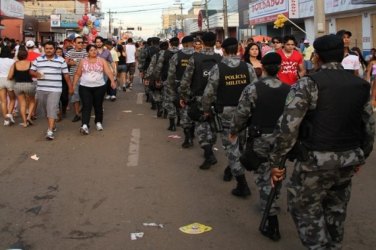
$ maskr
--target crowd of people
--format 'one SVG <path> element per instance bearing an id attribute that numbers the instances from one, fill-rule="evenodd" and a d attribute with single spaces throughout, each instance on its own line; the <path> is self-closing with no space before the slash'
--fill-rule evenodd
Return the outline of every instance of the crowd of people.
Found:
<path id="1" fill-rule="evenodd" d="M 101 37 L 96 37 L 94 44 L 88 44 L 87 40 L 83 37 L 76 35 L 72 40 L 66 39 L 63 43 L 46 42 L 41 47 L 32 40 L 25 42 L 16 41 L 7 38 L 0 41 L 0 62 L 2 66 L 0 72 L 0 97 L 1 109 L 4 120 L 4 126 L 9 126 L 15 124 L 15 113 L 22 118 L 21 126 L 26 128 L 34 124 L 37 117 L 47 117 L 47 127 L 46 138 L 52 141 L 55 137 L 56 123 L 66 116 L 67 109 L 71 108 L 74 114 L 72 122 L 81 121 L 80 132 L 85 135 L 89 134 L 91 108 L 94 107 L 95 113 L 95 125 L 97 130 L 103 130 L 103 102 L 104 98 L 112 101 L 116 101 L 116 94 L 117 90 L 127 91 L 127 89 L 132 89 L 133 80 L 136 66 L 136 58 L 139 44 L 133 42 L 132 38 L 117 43 L 106 40 Z"/>
<path id="2" fill-rule="evenodd" d="M 81 121 L 80 133 L 84 135 L 89 135 L 91 111 L 94 106 L 96 130 L 103 131 L 103 99 L 115 101 L 117 91 L 125 91 L 132 88 L 137 66 L 145 90 L 146 100 L 156 112 L 157 117 L 168 119 L 168 130 L 175 132 L 180 125 L 184 133 L 184 141 L 181 146 L 185 149 L 193 147 L 195 139 L 204 152 L 204 159 L 199 168 L 206 171 L 218 162 L 213 149 L 219 135 L 228 160 L 223 173 L 223 181 L 229 181 L 234 177 L 237 183 L 231 194 L 243 198 L 252 195 L 245 176 L 246 169 L 253 172 L 259 193 L 261 211 L 267 213 L 266 226 L 259 229 L 263 235 L 275 241 L 280 239 L 278 215 L 280 209 L 277 200 L 273 200 L 269 212 L 266 206 L 269 194 L 276 183 L 281 182 L 285 176 L 286 158 L 296 163 L 287 189 L 289 210 L 295 222 L 301 242 L 309 249 L 341 249 L 346 209 L 351 194 L 351 179 L 372 151 L 375 129 L 372 106 L 375 96 L 376 54 L 374 49 L 371 56 L 364 59 L 360 50 L 356 48 L 350 49 L 351 32 L 342 30 L 335 35 L 327 35 L 316 39 L 312 45 L 306 38 L 299 46 L 294 36 L 273 37 L 270 42 L 256 43 L 251 39 L 241 42 L 232 37 L 219 42 L 215 33 L 206 32 L 200 37 L 185 36 L 181 41 L 175 37 L 163 42 L 157 37 L 152 37 L 139 45 L 130 38 L 125 42 L 115 43 L 97 36 L 92 44 L 88 44 L 83 37 L 76 36 L 70 44 L 64 42 L 60 48 L 52 42 L 46 42 L 43 46 L 43 51 L 37 51 L 33 40 L 12 50 L 0 59 L 0 100 L 5 127 L 15 123 L 13 115 L 17 100 L 23 128 L 33 125 L 36 113 L 40 118 L 47 117 L 46 139 L 53 140 L 60 112 L 63 117 L 71 101 L 74 114 L 73 122 Z"/>

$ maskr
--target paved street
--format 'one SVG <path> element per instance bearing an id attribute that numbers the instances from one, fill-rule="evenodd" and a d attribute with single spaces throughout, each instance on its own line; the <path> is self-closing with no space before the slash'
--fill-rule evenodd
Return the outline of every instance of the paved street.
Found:
<path id="1" fill-rule="evenodd" d="M 105 101 L 104 131 L 95 131 L 93 120 L 89 136 L 79 135 L 79 123 L 71 123 L 72 111 L 68 113 L 67 118 L 58 124 L 58 130 L 55 141 L 45 141 L 46 120 L 39 118 L 34 126 L 24 129 L 17 125 L 12 127 L 0 127 L 1 148 L 0 153 L 0 249 L 6 249 L 16 242 L 25 249 L 50 250 L 76 249 L 107 250 L 128 249 L 132 250 L 145 249 L 237 249 L 303 249 L 290 216 L 287 211 L 285 189 L 281 198 L 282 210 L 280 221 L 282 239 L 276 243 L 261 236 L 258 231 L 260 216 L 257 210 L 257 193 L 251 173 L 246 174 L 253 193 L 249 199 L 239 199 L 229 194 L 236 182 L 225 183 L 221 180 L 226 161 L 219 141 L 216 146 L 219 163 L 208 171 L 199 170 L 197 166 L 202 162 L 202 151 L 195 142 L 194 149 L 181 149 L 182 139 L 168 138 L 169 134 L 183 136 L 181 128 L 175 133 L 166 130 L 169 121 L 157 118 L 148 103 L 143 103 L 143 89 L 137 78 L 133 91 L 119 93 L 117 102 Z M 344 249 L 374 249 L 376 244 L 376 224 L 375 215 L 376 197 L 374 193 L 376 154 L 372 154 L 367 164 L 354 179 L 352 198 L 349 205 L 344 244 Z M 212 231 L 199 235 L 190 235 L 180 232 L 179 227 L 198 222 L 213 227 Z M 143 238 L 131 241 L 130 234 L 136 232 L 144 232 Z M 153 223 L 163 224 L 164 228 L 146 227 L 142 223 Z M 38 161 L 29 158 L 35 154 L 39 157 Z"/>

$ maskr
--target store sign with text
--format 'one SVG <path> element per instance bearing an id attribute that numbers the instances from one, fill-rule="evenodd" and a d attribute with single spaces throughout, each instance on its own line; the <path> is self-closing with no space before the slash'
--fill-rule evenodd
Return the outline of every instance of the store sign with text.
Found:
<path id="1" fill-rule="evenodd" d="M 51 15 L 50 18 L 50 23 L 51 25 L 49 26 L 54 27 L 60 27 L 60 15 Z"/>
<path id="2" fill-rule="evenodd" d="M 0 0 L 1 2 L 1 12 L 0 10 L 1 16 L 3 16 L 13 18 L 24 19 L 24 7 L 21 3 L 14 0 Z"/>
<path id="3" fill-rule="evenodd" d="M 283 14 L 288 17 L 289 15 L 289 1 L 285 0 L 259 0 L 249 4 L 249 21 L 251 25 L 259 24 L 264 23 L 271 22 L 275 20 L 279 14 Z"/>
<path id="4" fill-rule="evenodd" d="M 70 14 L 61 14 L 61 22 L 60 27 L 65 28 L 78 28 L 78 19 L 79 21 L 81 17 L 80 15 Z"/>
<path id="5" fill-rule="evenodd" d="M 298 0 L 289 0 L 289 18 L 291 19 L 295 18 L 299 18 L 299 5 Z"/>

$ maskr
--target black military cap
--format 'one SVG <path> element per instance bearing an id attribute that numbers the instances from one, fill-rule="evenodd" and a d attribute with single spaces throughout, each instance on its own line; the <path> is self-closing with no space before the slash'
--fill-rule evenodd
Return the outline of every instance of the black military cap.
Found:
<path id="1" fill-rule="evenodd" d="M 172 38 L 168 41 L 171 43 L 175 42 L 179 42 L 179 38 L 175 37 Z"/>
<path id="2" fill-rule="evenodd" d="M 264 56 L 261 60 L 261 64 L 264 65 L 280 65 L 282 60 L 281 56 L 278 53 L 272 52 L 265 54 Z"/>
<path id="3" fill-rule="evenodd" d="M 159 43 L 160 42 L 160 38 L 158 37 L 152 37 L 152 41 L 155 43 Z"/>
<path id="4" fill-rule="evenodd" d="M 345 30 L 340 30 L 335 34 L 338 36 L 342 38 L 344 34 L 345 35 L 346 33 L 350 38 L 352 35 L 353 34 L 349 31 Z"/>
<path id="5" fill-rule="evenodd" d="M 227 46 L 237 45 L 238 43 L 237 39 L 232 37 L 225 39 L 222 44 L 221 47 L 224 48 L 229 47 Z"/>
<path id="6" fill-rule="evenodd" d="M 202 41 L 205 43 L 206 42 L 211 42 L 216 40 L 216 35 L 212 32 L 205 32 L 202 37 Z"/>
<path id="7" fill-rule="evenodd" d="M 162 50 L 168 49 L 169 45 L 167 41 L 164 41 L 159 44 L 159 48 Z"/>
<path id="8" fill-rule="evenodd" d="M 182 43 L 187 43 L 195 41 L 193 40 L 195 39 L 191 36 L 186 36 L 182 39 Z"/>
<path id="9" fill-rule="evenodd" d="M 344 49 L 344 45 L 342 37 L 336 35 L 330 34 L 332 35 L 325 35 L 320 37 L 315 40 L 313 44 L 314 48 L 317 53 L 324 52 L 334 51 L 338 50 L 343 51 Z"/>

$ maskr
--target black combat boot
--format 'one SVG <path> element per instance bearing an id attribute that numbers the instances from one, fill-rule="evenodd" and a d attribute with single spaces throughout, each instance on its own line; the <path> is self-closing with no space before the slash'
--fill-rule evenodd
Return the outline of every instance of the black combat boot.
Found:
<path id="1" fill-rule="evenodd" d="M 212 150 L 212 145 L 206 145 L 203 147 L 204 151 L 204 155 L 205 159 L 203 163 L 199 166 L 200 169 L 205 170 L 209 169 L 211 166 L 217 163 L 217 160 Z"/>
<path id="2" fill-rule="evenodd" d="M 281 237 L 279 230 L 279 226 L 277 214 L 272 216 L 268 216 L 267 220 L 267 224 L 265 230 L 261 230 L 261 233 L 265 236 L 269 238 L 274 241 L 278 241 Z"/>
<path id="3" fill-rule="evenodd" d="M 193 146 L 193 143 L 191 135 L 190 130 L 189 128 L 185 128 L 184 131 L 185 138 L 183 143 L 182 146 L 184 148 L 188 148 Z"/>
<path id="4" fill-rule="evenodd" d="M 163 109 L 163 118 L 166 119 L 167 119 L 168 113 L 167 109 Z"/>
<path id="5" fill-rule="evenodd" d="M 157 117 L 162 117 L 163 111 L 162 106 L 161 108 L 161 103 L 159 102 L 156 103 L 157 111 Z"/>
<path id="6" fill-rule="evenodd" d="M 176 131 L 175 118 L 169 118 L 169 123 L 170 123 L 168 128 L 166 129 L 172 131 Z"/>
<path id="7" fill-rule="evenodd" d="M 151 108 L 152 110 L 156 110 L 157 109 L 157 105 L 155 101 L 151 98 Z"/>
<path id="8" fill-rule="evenodd" d="M 190 134 L 192 139 L 195 138 L 195 125 L 193 124 L 190 129 Z"/>
<path id="9" fill-rule="evenodd" d="M 231 172 L 230 166 L 227 166 L 224 171 L 223 181 L 227 182 L 231 181 L 233 176 Z"/>
<path id="10" fill-rule="evenodd" d="M 245 175 L 240 175 L 235 177 L 237 181 L 237 185 L 235 189 L 232 190 L 232 194 L 235 196 L 242 197 L 244 198 L 252 194 L 249 188 L 246 180 Z"/>

